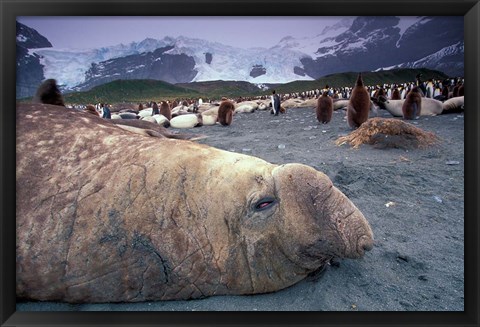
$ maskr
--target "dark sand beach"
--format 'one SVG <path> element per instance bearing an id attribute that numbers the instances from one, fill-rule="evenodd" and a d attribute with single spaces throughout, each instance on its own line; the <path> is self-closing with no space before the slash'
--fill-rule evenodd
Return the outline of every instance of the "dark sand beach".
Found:
<path id="1" fill-rule="evenodd" d="M 327 174 L 338 188 L 347 195 L 363 213 L 374 231 L 375 247 L 360 260 L 343 259 L 330 266 L 319 276 L 312 276 L 286 289 L 273 293 L 248 296 L 218 296 L 197 300 L 110 304 L 78 304 L 26 302 L 17 304 L 17 311 L 407 311 L 464 311 L 464 116 L 462 112 L 430 117 L 421 117 L 412 123 L 418 128 L 435 133 L 440 139 L 439 144 L 423 149 L 377 149 L 369 145 L 363 145 L 356 149 L 347 144 L 339 146 L 335 144 L 336 139 L 351 132 L 346 122 L 344 109 L 334 112 L 332 121 L 327 125 L 318 124 L 313 108 L 289 109 L 285 115 L 273 116 L 267 111 L 235 114 L 231 127 L 218 125 L 193 128 L 187 132 L 209 136 L 199 142 L 222 149 L 255 156 L 276 164 L 303 163 Z M 380 117 L 392 117 L 385 110 L 379 110 Z"/>

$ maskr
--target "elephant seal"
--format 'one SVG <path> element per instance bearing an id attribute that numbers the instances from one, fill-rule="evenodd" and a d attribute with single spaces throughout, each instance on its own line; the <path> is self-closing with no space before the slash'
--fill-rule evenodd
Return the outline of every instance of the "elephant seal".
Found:
<path id="1" fill-rule="evenodd" d="M 258 109 L 259 106 L 258 103 L 257 103 L 253 101 L 242 101 L 244 102 L 237 103 L 235 106 L 235 112 L 238 113 L 251 113 Z"/>
<path id="2" fill-rule="evenodd" d="M 442 102 L 438 100 L 430 98 L 426 98 L 422 97 L 421 100 L 421 109 L 420 116 L 433 116 L 437 115 L 442 114 L 443 106 Z M 379 106 L 383 109 L 387 110 L 392 116 L 397 117 L 403 117 L 402 107 L 405 100 L 388 100 L 380 97 Z"/>
<path id="3" fill-rule="evenodd" d="M 156 123 L 157 125 L 157 120 L 152 116 L 147 116 L 145 117 L 140 117 L 139 120 L 147 121 L 149 122 Z"/>
<path id="4" fill-rule="evenodd" d="M 159 125 L 161 125 L 165 127 L 169 127 L 170 126 L 170 122 L 168 118 L 161 114 L 157 114 L 152 116 L 153 119 L 154 117 L 155 122 Z"/>
<path id="5" fill-rule="evenodd" d="M 33 103 L 53 104 L 51 105 L 65 106 L 64 100 L 62 95 L 58 87 L 55 79 L 47 79 L 43 81 L 37 89 L 35 96 L 33 98 Z"/>
<path id="6" fill-rule="evenodd" d="M 446 114 L 447 113 L 451 113 L 460 112 L 464 111 L 464 96 L 457 96 L 459 97 L 454 97 L 449 99 L 444 102 L 443 101 L 442 109 L 442 113 Z"/>
<path id="7" fill-rule="evenodd" d="M 233 119 L 233 115 L 235 110 L 235 106 L 233 102 L 229 100 L 223 100 L 220 104 L 218 111 L 218 121 L 221 125 L 226 126 L 232 125 L 231 124 Z"/>
<path id="8" fill-rule="evenodd" d="M 359 73 L 357 79 L 356 83 L 352 91 L 347 108 L 347 122 L 350 128 L 357 128 L 369 118 L 369 114 L 371 106 L 371 102 L 369 93 L 365 87 L 363 82 L 361 73 Z"/>
<path id="9" fill-rule="evenodd" d="M 211 126 L 216 124 L 218 119 L 218 117 L 214 115 L 205 115 L 201 114 L 202 120 L 202 125 L 205 126 Z"/>
<path id="10" fill-rule="evenodd" d="M 328 91 L 326 91 L 317 99 L 316 114 L 317 120 L 322 123 L 325 124 L 329 123 L 332 117 L 333 113 L 333 102 L 332 98 L 328 95 Z"/>
<path id="11" fill-rule="evenodd" d="M 149 117 L 149 116 L 151 117 L 152 116 L 153 108 L 149 107 L 151 108 L 145 108 L 141 110 L 138 112 L 138 116 L 141 118 Z"/>
<path id="12" fill-rule="evenodd" d="M 218 112 L 219 106 L 214 106 L 209 109 L 202 112 L 201 114 L 202 118 L 202 122 L 204 126 L 209 126 L 214 125 L 217 123 L 218 119 Z"/>
<path id="13" fill-rule="evenodd" d="M 56 106 L 19 104 L 16 113 L 17 152 L 16 157 L 16 289 L 17 299 L 79 303 L 144 301 L 199 298 L 216 295 L 261 293 L 277 291 L 296 283 L 324 266 L 334 257 L 359 258 L 373 246 L 373 234 L 367 220 L 354 204 L 334 186 L 328 176 L 308 166 L 300 164 L 275 165 L 255 157 L 226 151 L 190 141 L 141 137 L 132 138 L 131 134 L 106 121 L 89 114 Z"/>
<path id="14" fill-rule="evenodd" d="M 117 114 L 123 119 L 139 119 L 140 117 L 140 116 L 134 113 L 128 112 L 122 112 Z"/>
<path id="15" fill-rule="evenodd" d="M 264 102 L 260 102 L 258 105 L 258 110 L 268 110 L 268 105 Z"/>
<path id="16" fill-rule="evenodd" d="M 402 110 L 403 118 L 409 120 L 418 119 L 421 113 L 422 107 L 422 97 L 420 93 L 420 89 L 416 86 L 414 86 L 407 95 L 405 100 L 402 105 Z"/>
<path id="17" fill-rule="evenodd" d="M 199 114 L 184 114 L 172 118 L 170 121 L 170 126 L 174 128 L 183 129 L 196 127 L 202 125 L 202 116 Z"/>
<path id="18" fill-rule="evenodd" d="M 121 128 L 141 135 L 148 136 L 164 138 L 181 139 L 186 139 L 195 140 L 200 139 L 205 137 L 193 134 L 176 134 L 171 132 L 166 129 L 167 126 L 162 125 L 155 122 L 151 122 L 144 120 L 118 119 L 116 120 L 111 120 L 111 122 Z"/>
<path id="19" fill-rule="evenodd" d="M 172 109 L 171 110 L 171 116 L 172 118 L 183 115 L 190 114 L 190 113 L 188 110 L 188 106 L 180 105 L 178 106 L 177 106 Z"/>
<path id="20" fill-rule="evenodd" d="M 333 99 L 333 110 L 336 111 L 342 109 L 346 109 L 348 105 L 349 101 L 350 100 L 344 99 Z"/>
<path id="21" fill-rule="evenodd" d="M 198 106 L 198 112 L 203 113 L 207 111 L 211 110 L 211 109 L 216 107 L 218 110 L 218 106 L 208 103 L 202 103 L 202 104 Z"/>

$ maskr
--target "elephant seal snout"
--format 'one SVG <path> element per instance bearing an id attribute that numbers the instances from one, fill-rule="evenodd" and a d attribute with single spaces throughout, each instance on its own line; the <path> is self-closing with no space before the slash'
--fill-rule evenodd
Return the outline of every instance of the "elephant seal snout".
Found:
<path id="1" fill-rule="evenodd" d="M 273 174 L 278 184 L 276 185 L 284 205 L 294 215 L 285 224 L 285 228 L 291 236 L 285 235 L 286 238 L 295 239 L 298 245 L 303 243 L 303 249 L 296 250 L 305 256 L 304 260 L 308 263 L 307 257 L 311 260 L 306 266 L 316 265 L 320 262 L 332 257 L 361 258 L 365 252 L 373 248 L 373 234 L 367 220 L 354 204 L 340 191 L 334 186 L 328 176 L 308 166 L 300 164 L 287 164 L 274 169 Z"/>

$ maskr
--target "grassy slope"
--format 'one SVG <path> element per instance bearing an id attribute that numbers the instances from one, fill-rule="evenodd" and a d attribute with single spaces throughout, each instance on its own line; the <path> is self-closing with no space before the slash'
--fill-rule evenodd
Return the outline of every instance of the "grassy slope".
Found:
<path id="1" fill-rule="evenodd" d="M 94 103 L 107 102 L 111 103 L 130 102 L 153 101 L 169 100 L 178 97 L 194 97 L 198 96 L 198 92 L 194 90 L 173 85 L 162 81 L 152 80 L 117 80 L 93 88 L 89 91 L 64 94 L 65 101 L 69 103 Z"/>
<path id="2" fill-rule="evenodd" d="M 118 80 L 95 87 L 88 91 L 64 94 L 65 102 L 82 104 L 106 102 L 111 103 L 133 103 L 191 98 L 219 99 L 223 96 L 233 98 L 244 96 L 271 95 L 271 90 L 263 91 L 253 84 L 242 81 L 216 81 L 185 83 L 173 85 L 162 81 L 150 80 Z M 347 72 L 328 75 L 313 81 L 299 81 L 283 84 L 270 84 L 270 89 L 275 88 L 278 93 L 285 93 L 298 92 L 324 88 L 326 84 L 332 87 L 354 86 L 358 72 Z M 385 83 L 398 83 L 413 82 L 417 74 L 422 73 L 422 80 L 433 78 L 442 80 L 448 77 L 441 72 L 427 69 L 397 69 L 388 71 L 376 72 L 362 72 L 363 78 L 366 85 L 381 85 Z M 21 101 L 31 101 L 31 98 L 18 100 Z"/>

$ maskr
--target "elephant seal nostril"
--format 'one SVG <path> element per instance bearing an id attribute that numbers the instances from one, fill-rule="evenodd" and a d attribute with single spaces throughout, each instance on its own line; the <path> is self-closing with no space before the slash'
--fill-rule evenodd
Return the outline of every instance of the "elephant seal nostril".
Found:
<path id="1" fill-rule="evenodd" d="M 361 236 L 358 242 L 358 248 L 360 252 L 369 251 L 373 249 L 373 238 L 367 235 L 362 235 L 364 236 Z"/>

